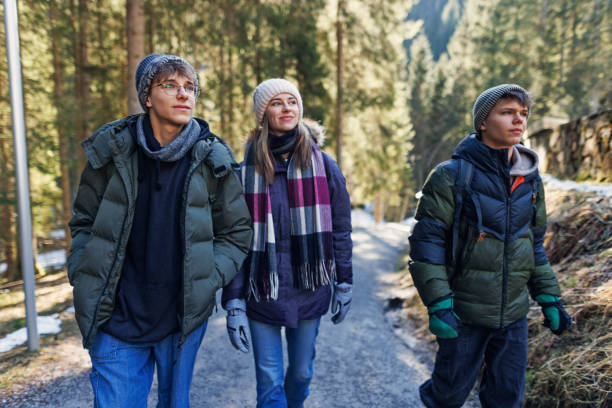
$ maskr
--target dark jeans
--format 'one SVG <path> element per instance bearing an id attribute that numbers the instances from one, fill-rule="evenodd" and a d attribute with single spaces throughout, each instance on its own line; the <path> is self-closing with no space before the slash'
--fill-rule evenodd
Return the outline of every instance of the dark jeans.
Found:
<path id="1" fill-rule="evenodd" d="M 492 329 L 461 324 L 458 339 L 438 339 L 439 348 L 431 378 L 420 386 L 420 398 L 428 408 L 442 408 L 461 407 L 468 396 L 477 378 L 484 359 L 484 371 L 480 386 L 479 397 L 483 408 L 522 407 L 525 388 L 525 376 L 527 357 L 527 322 L 524 318 L 502 329 Z"/>

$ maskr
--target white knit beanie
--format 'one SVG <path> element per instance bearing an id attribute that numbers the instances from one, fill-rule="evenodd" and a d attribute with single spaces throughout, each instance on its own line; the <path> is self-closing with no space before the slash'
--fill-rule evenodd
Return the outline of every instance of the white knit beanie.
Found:
<path id="1" fill-rule="evenodd" d="M 290 94 L 296 98 L 298 104 L 299 114 L 299 120 L 301 121 L 303 117 L 303 106 L 301 96 L 296 86 L 288 80 L 277 78 L 272 78 L 264 81 L 257 86 L 254 91 L 252 96 L 253 102 L 253 111 L 257 120 L 260 125 L 263 125 L 263 118 L 268 105 L 271 99 L 275 96 L 281 93 L 286 93 Z"/>

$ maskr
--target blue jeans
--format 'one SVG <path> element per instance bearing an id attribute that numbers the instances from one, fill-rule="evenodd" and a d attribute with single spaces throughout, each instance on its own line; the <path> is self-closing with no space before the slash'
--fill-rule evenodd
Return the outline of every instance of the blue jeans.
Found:
<path id="1" fill-rule="evenodd" d="M 94 408 L 147 407 L 147 399 L 153 381 L 154 368 L 157 367 L 158 389 L 158 408 L 167 407 L 189 407 L 189 395 L 196 355 L 206 330 L 207 321 L 201 326 L 190 334 L 179 349 L 178 344 L 182 333 L 172 334 L 158 342 L 141 344 L 126 343 L 99 330 L 89 351 L 92 364 L 90 379 L 94 391 Z"/>
<path id="2" fill-rule="evenodd" d="M 284 374 L 281 326 L 273 326 L 250 319 L 249 320 L 255 365 L 257 388 L 257 408 L 301 408 L 309 393 L 309 385 L 312 379 L 315 354 L 315 344 L 321 318 L 313 320 L 300 320 L 297 328 L 285 328 L 288 354 L 288 364 L 286 376 Z"/>
<path id="3" fill-rule="evenodd" d="M 461 407 L 468 396 L 477 378 L 484 360 L 485 367 L 480 386 L 479 397 L 483 408 L 522 408 L 525 389 L 525 375 L 527 359 L 527 318 L 523 318 L 502 329 L 492 329 L 461 324 L 458 339 L 438 339 L 439 349 L 437 353 L 432 378 L 422 384 L 419 391 L 421 399 L 428 408 L 440 408 Z"/>

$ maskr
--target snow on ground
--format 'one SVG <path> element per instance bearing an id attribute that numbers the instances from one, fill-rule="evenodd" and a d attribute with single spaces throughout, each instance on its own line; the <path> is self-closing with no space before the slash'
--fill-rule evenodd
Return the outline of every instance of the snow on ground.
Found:
<path id="1" fill-rule="evenodd" d="M 548 188 L 559 190 L 572 190 L 587 193 L 595 193 L 607 197 L 612 197 L 612 184 L 609 183 L 605 184 L 603 183 L 599 184 L 584 182 L 577 182 L 569 180 L 560 180 L 549 174 L 540 174 L 543 181 Z"/>
<path id="2" fill-rule="evenodd" d="M 54 314 L 49 316 L 37 316 L 37 324 L 39 335 L 48 334 L 55 334 L 61 332 L 61 320 L 58 316 L 58 314 Z M 7 335 L 5 338 L 0 339 L 0 353 L 8 351 L 26 342 L 27 338 L 27 329 L 24 327 Z"/>
<path id="3" fill-rule="evenodd" d="M 61 249 L 37 254 L 37 262 L 41 268 L 45 270 L 50 269 L 59 269 L 63 267 L 66 262 L 66 255 L 64 249 Z"/>
<path id="4" fill-rule="evenodd" d="M 64 229 L 58 229 L 51 231 L 49 234 L 50 237 L 57 239 L 64 239 L 66 235 Z"/>
<path id="5" fill-rule="evenodd" d="M 351 214 L 352 220 L 352 225 L 355 227 L 360 227 L 371 226 L 376 224 L 373 214 L 369 211 L 367 206 L 365 209 L 356 209 L 352 210 Z M 416 221 L 413 217 L 409 217 L 402 221 L 397 224 L 409 226 L 411 228 Z M 380 224 L 386 224 L 387 222 L 383 220 Z"/>
<path id="6" fill-rule="evenodd" d="M 57 270 L 62 269 L 66 262 L 66 257 L 64 249 L 60 249 L 42 253 L 37 253 L 37 264 L 44 270 L 50 270 L 48 269 Z M 0 274 L 6 272 L 7 267 L 6 263 L 0 263 Z"/>
<path id="7" fill-rule="evenodd" d="M 355 227 L 357 226 L 362 227 L 376 225 L 374 217 L 371 213 L 365 210 L 360 209 L 356 209 L 351 212 L 352 225 Z"/>
<path id="8" fill-rule="evenodd" d="M 399 223 L 405 225 L 406 225 L 410 227 L 413 227 L 415 223 L 416 225 L 416 220 L 414 217 L 409 217 Z"/>

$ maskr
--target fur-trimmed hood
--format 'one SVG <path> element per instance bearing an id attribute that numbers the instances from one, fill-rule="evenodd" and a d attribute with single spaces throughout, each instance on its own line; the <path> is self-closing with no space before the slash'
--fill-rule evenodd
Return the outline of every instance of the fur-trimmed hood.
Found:
<path id="1" fill-rule="evenodd" d="M 307 130 L 309 135 L 315 142 L 319 147 L 323 147 L 326 137 L 325 130 L 323 126 L 317 122 L 311 119 L 305 118 L 304 117 L 303 122 Z"/>

